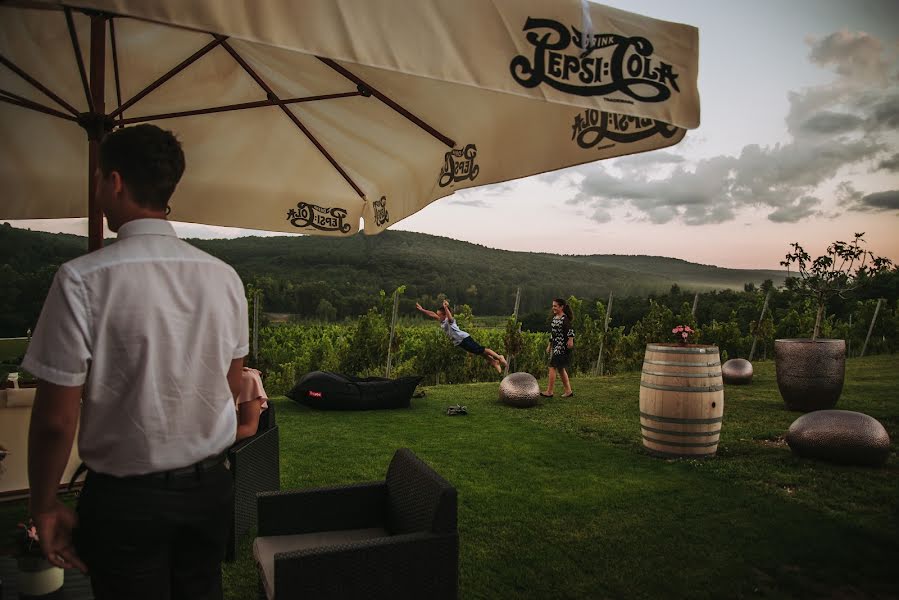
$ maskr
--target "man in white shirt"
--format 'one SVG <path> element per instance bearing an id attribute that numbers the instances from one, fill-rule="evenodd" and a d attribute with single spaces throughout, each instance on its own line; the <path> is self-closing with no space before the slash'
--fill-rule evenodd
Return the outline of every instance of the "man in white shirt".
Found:
<path id="1" fill-rule="evenodd" d="M 98 199 L 112 231 L 119 232 L 116 243 L 62 265 L 56 275 L 22 365 L 39 379 L 29 434 L 30 506 L 44 552 L 53 564 L 89 571 L 96 598 L 222 598 L 221 569 L 233 500 L 232 482 L 223 454 L 234 441 L 237 428 L 234 404 L 248 347 L 247 307 L 242 282 L 230 266 L 178 239 L 165 217 L 168 202 L 184 170 L 184 153 L 172 134 L 149 124 L 111 132 L 102 142 L 96 182 Z M 70 453 L 80 412 L 81 423 L 78 445 L 89 473 L 75 513 L 56 498 L 57 487 Z"/>

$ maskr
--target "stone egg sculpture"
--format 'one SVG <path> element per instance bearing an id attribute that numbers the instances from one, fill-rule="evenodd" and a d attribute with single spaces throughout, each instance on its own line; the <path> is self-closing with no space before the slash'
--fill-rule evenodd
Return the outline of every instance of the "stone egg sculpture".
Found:
<path id="1" fill-rule="evenodd" d="M 535 406 L 538 404 L 540 396 L 540 389 L 539 384 L 534 376 L 525 372 L 518 372 L 506 376 L 501 382 L 499 388 L 499 400 L 505 404 L 513 407 L 526 408 Z"/>
<path id="2" fill-rule="evenodd" d="M 786 441 L 795 454 L 803 457 L 820 459 L 836 463 L 875 466 L 883 464 L 889 455 L 890 441 L 888 433 L 879 421 L 863 413 L 841 410 L 820 410 L 807 413 L 795 420 L 791 425 L 786 436 Z"/>
<path id="3" fill-rule="evenodd" d="M 748 360 L 740 358 L 727 360 L 722 366 L 722 376 L 724 384 L 739 385 L 746 385 L 751 383 L 753 374 L 753 366 Z"/>

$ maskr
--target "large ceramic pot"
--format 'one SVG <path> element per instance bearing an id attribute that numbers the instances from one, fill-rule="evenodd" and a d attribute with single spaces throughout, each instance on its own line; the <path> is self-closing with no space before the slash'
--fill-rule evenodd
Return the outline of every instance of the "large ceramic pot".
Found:
<path id="1" fill-rule="evenodd" d="M 844 384 L 846 348 L 845 340 L 827 339 L 777 339 L 774 344 L 776 377 L 779 390 L 786 405 L 790 410 L 806 412 L 833 408 L 840 396 Z"/>

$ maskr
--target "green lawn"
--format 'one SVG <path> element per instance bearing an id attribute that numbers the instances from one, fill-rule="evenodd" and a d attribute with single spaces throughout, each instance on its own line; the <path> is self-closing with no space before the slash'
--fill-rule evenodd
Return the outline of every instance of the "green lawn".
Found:
<path id="1" fill-rule="evenodd" d="M 3 362 L 20 357 L 24 354 L 27 348 L 28 342 L 27 338 L 0 338 L 0 362 Z"/>
<path id="2" fill-rule="evenodd" d="M 461 598 L 839 598 L 899 598 L 899 580 L 892 574 L 899 560 L 899 468 L 894 446 L 899 432 L 899 357 L 880 356 L 848 361 L 847 382 L 838 408 L 864 412 L 878 419 L 890 433 L 894 449 L 884 468 L 847 467 L 794 458 L 782 437 L 798 413 L 787 412 L 776 389 L 773 363 L 756 362 L 755 382 L 749 387 L 727 387 L 724 424 L 717 458 L 706 460 L 664 460 L 646 456 L 640 445 L 638 412 L 639 372 L 609 378 L 574 378 L 575 398 L 549 400 L 535 409 L 512 409 L 496 402 L 497 383 L 432 387 L 407 410 L 348 413 L 315 411 L 281 398 L 276 399 L 281 436 L 282 489 L 381 480 L 394 449 L 408 446 L 459 489 Z M 256 579 L 247 539 L 237 562 L 225 567 L 227 599 L 255 598 Z M 445 417 L 446 406 L 459 403 L 468 406 L 468 416 Z M 0 524 L 10 525 L 14 517 L 9 509 L 0 512 Z"/>
<path id="3" fill-rule="evenodd" d="M 775 386 L 773 363 L 757 363 L 753 385 L 726 389 L 725 418 L 718 457 L 711 460 L 662 460 L 646 456 L 641 449 L 638 413 L 639 373 L 573 380 L 576 396 L 568 401 L 556 398 L 535 409 L 512 409 L 496 402 L 497 384 L 476 384 L 428 388 L 425 399 L 414 400 L 412 410 L 350 413 L 314 411 L 286 400 L 278 400 L 283 489 L 381 479 L 394 449 L 408 446 L 458 488 L 461 547 L 461 598 L 555 598 L 898 597 L 899 585 L 889 573 L 899 562 L 899 462 L 894 451 L 885 467 L 878 469 L 838 466 L 794 458 L 782 438 L 797 414 L 786 410 Z M 838 408 L 862 411 L 882 421 L 894 441 L 899 433 L 899 359 L 893 356 L 849 360 L 846 386 Z M 226 567 L 228 598 L 251 598 L 256 582 L 247 544 L 238 563 Z M 459 403 L 467 405 L 469 416 L 446 417 L 445 407 Z"/>

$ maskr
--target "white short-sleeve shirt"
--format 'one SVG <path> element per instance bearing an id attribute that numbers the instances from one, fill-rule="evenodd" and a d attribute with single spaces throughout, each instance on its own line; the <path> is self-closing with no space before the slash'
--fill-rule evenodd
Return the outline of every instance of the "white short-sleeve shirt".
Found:
<path id="1" fill-rule="evenodd" d="M 237 423 L 227 373 L 232 360 L 248 354 L 247 306 L 242 281 L 229 265 L 178 239 L 171 225 L 163 219 L 139 219 L 121 226 L 116 243 L 63 264 L 53 281 L 22 366 L 38 378 L 62 386 L 84 386 L 78 449 L 83 461 L 91 470 L 117 476 L 135 475 L 184 467 L 222 452 L 235 441 Z"/>
<path id="2" fill-rule="evenodd" d="M 441 327 L 445 333 L 449 336 L 454 346 L 458 346 L 465 338 L 470 337 L 470 334 L 460 329 L 457 324 L 455 319 L 451 320 L 447 318 L 441 321 Z"/>

